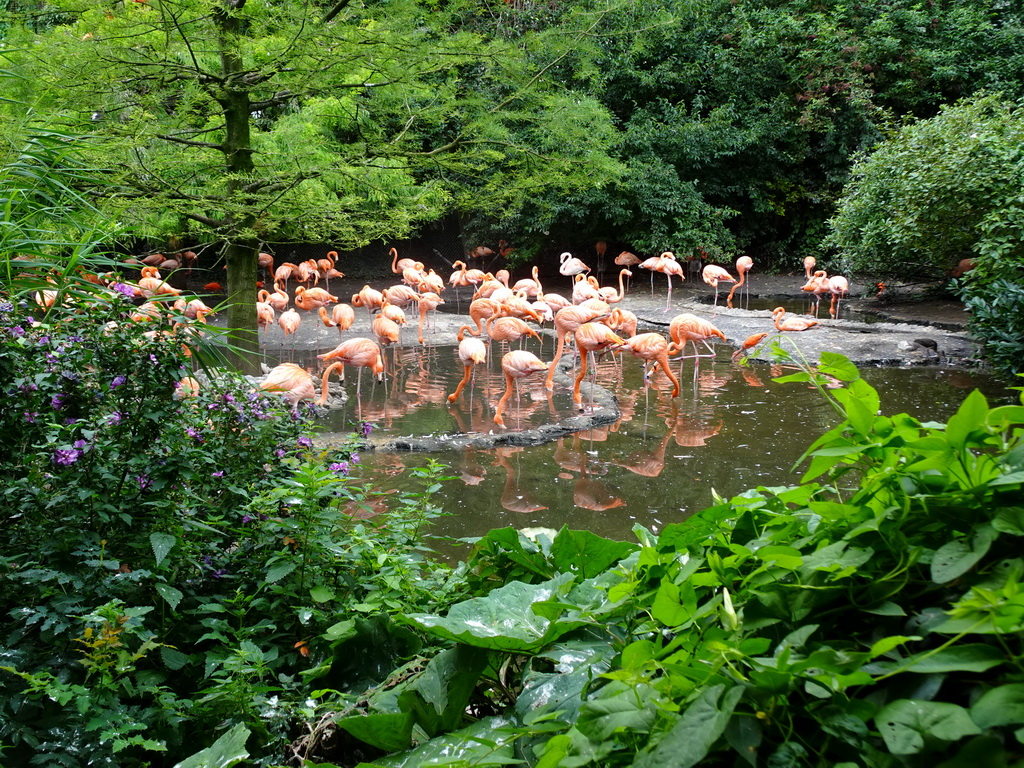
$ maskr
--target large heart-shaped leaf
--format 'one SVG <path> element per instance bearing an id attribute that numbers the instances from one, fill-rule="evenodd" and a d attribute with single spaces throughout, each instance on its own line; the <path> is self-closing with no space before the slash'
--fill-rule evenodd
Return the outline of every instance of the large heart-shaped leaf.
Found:
<path id="1" fill-rule="evenodd" d="M 955 741 L 965 736 L 981 733 L 964 708 L 951 703 L 901 699 L 888 704 L 875 716 L 875 723 L 891 753 L 899 755 L 919 753 L 924 749 L 926 736 L 947 741 Z"/>
<path id="2" fill-rule="evenodd" d="M 589 622 L 576 615 L 564 619 L 564 609 L 559 609 L 553 618 L 550 604 L 544 607 L 542 616 L 535 608 L 543 604 L 564 599 L 573 585 L 574 577 L 570 572 L 538 584 L 512 583 L 493 591 L 486 597 L 467 600 L 452 607 L 447 617 L 425 614 L 413 614 L 407 618 L 435 636 L 479 647 L 505 651 L 529 653 L 538 651 L 563 635 Z"/>

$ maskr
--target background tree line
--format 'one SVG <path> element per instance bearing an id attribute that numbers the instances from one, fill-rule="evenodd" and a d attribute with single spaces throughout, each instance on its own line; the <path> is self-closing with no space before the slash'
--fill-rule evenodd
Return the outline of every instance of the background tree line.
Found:
<path id="1" fill-rule="evenodd" d="M 514 241 L 519 258 L 528 259 L 553 240 L 611 240 L 643 253 L 666 249 L 725 259 L 747 251 L 762 268 L 791 269 L 809 252 L 819 256 L 856 156 L 868 153 L 910 121 L 932 119 L 946 106 L 985 91 L 1011 103 L 1024 96 L 1024 18 L 1014 3 L 898 0 L 884 3 L 644 0 L 640 2 L 505 3 L 486 0 L 303 3 L 296 0 L 256 4 L 248 0 L 148 0 L 110 4 L 97 0 L 60 0 L 50 3 L 8 3 L 3 30 L 11 102 L 4 118 L 10 136 L 29 123 L 105 138 L 92 157 L 103 173 L 89 195 L 134 234 L 154 241 L 219 243 L 230 267 L 228 290 L 237 307 L 228 323 L 251 327 L 256 253 L 262 241 L 329 241 L 344 249 L 378 238 L 400 238 L 454 213 L 462 223 L 467 242 Z M 973 240 L 960 238 L 958 253 L 930 260 L 915 272 L 934 276 L 971 253 Z M 825 242 L 833 253 L 855 248 L 856 233 Z M 900 265 L 901 254 L 890 249 L 882 261 Z"/>

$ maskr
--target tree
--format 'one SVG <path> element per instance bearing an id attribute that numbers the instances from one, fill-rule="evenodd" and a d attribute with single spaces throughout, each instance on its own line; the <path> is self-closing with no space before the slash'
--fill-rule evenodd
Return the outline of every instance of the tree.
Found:
<path id="1" fill-rule="evenodd" d="M 1021 239 L 1021 190 L 1024 186 L 1024 106 L 990 94 L 967 100 L 942 110 L 936 117 L 909 124 L 858 162 L 832 222 L 828 243 L 838 251 L 844 270 L 892 278 L 938 278 L 946 275 L 964 258 L 977 258 L 980 272 L 992 277 L 1005 276 L 1012 265 L 1024 264 L 1024 243 Z"/>
<path id="2" fill-rule="evenodd" d="M 221 0 L 142 0 L 111 4 L 102 0 L 57 0 L 58 24 L 39 34 L 24 26 L 9 33 L 9 42 L 24 44 L 8 57 L 25 80 L 24 94 L 44 121 L 104 136 L 105 179 L 90 191 L 105 211 L 142 236 L 164 237 L 175 232 L 219 243 L 228 269 L 228 326 L 239 330 L 238 345 L 251 353 L 257 350 L 254 308 L 258 245 L 267 240 L 332 241 L 342 247 L 406 235 L 421 223 L 438 219 L 459 197 L 459 184 L 446 178 L 484 167 L 532 165 L 532 179 L 542 176 L 545 157 L 557 156 L 566 162 L 540 186 L 565 181 L 567 186 L 600 183 L 581 169 L 603 152 L 599 140 L 585 146 L 556 139 L 586 124 L 596 139 L 608 122 L 607 113 L 544 75 L 546 62 L 561 57 L 583 33 L 564 35 L 554 51 L 534 50 L 528 39 L 509 43 L 458 29 L 486 6 L 472 2 L 423 7 L 411 0 L 382 3 Z M 582 101 L 589 107 L 578 122 L 567 106 Z M 467 90 L 467 80 L 489 82 L 489 93 Z M 500 90 L 505 95 L 496 103 L 487 97 Z"/>

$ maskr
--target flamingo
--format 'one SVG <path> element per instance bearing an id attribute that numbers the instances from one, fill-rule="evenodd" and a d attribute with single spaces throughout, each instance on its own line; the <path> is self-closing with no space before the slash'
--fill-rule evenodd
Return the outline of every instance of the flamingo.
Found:
<path id="1" fill-rule="evenodd" d="M 491 248 L 484 246 L 478 246 L 468 253 L 468 258 L 482 259 L 490 256 L 494 254 L 494 252 Z"/>
<path id="2" fill-rule="evenodd" d="M 400 326 L 395 322 L 382 314 L 378 314 L 373 320 L 371 327 L 374 335 L 377 341 L 383 348 L 399 342 L 400 338 Z"/>
<path id="3" fill-rule="evenodd" d="M 636 335 L 638 319 L 635 313 L 617 307 L 612 309 L 608 318 L 603 321 L 613 330 L 630 338 Z"/>
<path id="4" fill-rule="evenodd" d="M 268 276 L 272 276 L 274 272 L 275 266 L 274 258 L 272 254 L 264 252 L 260 252 L 258 255 L 258 267 L 264 269 Z"/>
<path id="5" fill-rule="evenodd" d="M 288 309 L 279 316 L 278 323 L 284 332 L 285 336 L 295 334 L 301 323 L 301 316 L 293 309 Z"/>
<path id="6" fill-rule="evenodd" d="M 725 334 L 710 322 L 691 313 L 684 313 L 674 317 L 670 322 L 669 330 L 672 341 L 669 348 L 669 354 L 674 355 L 685 350 L 686 343 L 689 342 L 693 344 L 695 358 L 706 357 L 714 357 L 716 353 L 707 340 L 716 336 L 727 342 Z M 711 353 L 706 355 L 700 355 L 696 347 L 699 340 Z"/>
<path id="7" fill-rule="evenodd" d="M 591 271 L 589 266 L 577 258 L 572 256 L 570 252 L 563 252 L 559 258 L 560 260 L 559 273 L 565 276 L 573 277 L 582 273 Z"/>
<path id="8" fill-rule="evenodd" d="M 393 258 L 391 268 L 395 274 L 403 274 L 406 269 L 413 268 L 418 262 L 408 258 L 399 259 L 397 249 L 393 247 L 389 249 L 389 253 Z"/>
<path id="9" fill-rule="evenodd" d="M 594 308 L 574 305 L 570 305 L 555 313 L 554 321 L 557 343 L 555 355 L 552 361 L 544 384 L 548 390 L 553 390 L 553 378 L 556 365 L 562 355 L 565 342 L 569 334 L 574 333 L 582 325 L 599 319 L 609 314 L 607 308 L 603 311 Z"/>
<path id="10" fill-rule="evenodd" d="M 373 340 L 363 337 L 356 337 L 345 341 L 329 352 L 321 355 L 316 355 L 319 360 L 332 361 L 357 367 L 359 371 L 359 376 L 357 380 L 357 398 L 360 394 L 362 368 L 369 368 L 378 379 L 383 381 L 385 370 L 383 359 L 380 348 Z M 341 367 L 341 378 L 344 382 L 344 368 Z"/>
<path id="11" fill-rule="evenodd" d="M 476 327 L 475 331 L 468 325 L 463 325 L 459 330 L 457 335 L 458 341 L 462 340 L 466 332 L 474 336 L 480 336 L 484 329 L 484 322 L 493 316 L 502 314 L 504 310 L 501 304 L 491 299 L 477 299 L 470 303 L 469 314 L 471 319 Z"/>
<path id="12" fill-rule="evenodd" d="M 506 382 L 506 390 L 497 403 L 494 423 L 498 426 L 504 428 L 505 424 L 502 415 L 504 407 L 511 395 L 513 389 L 519 380 L 547 369 L 549 364 L 542 361 L 530 352 L 522 350 L 517 350 L 504 354 L 501 364 Z"/>
<path id="13" fill-rule="evenodd" d="M 299 309 L 308 310 L 313 310 L 325 306 L 330 303 L 336 303 L 339 301 L 338 297 L 332 295 L 325 290 L 320 288 L 307 288 L 300 286 L 296 288 L 294 300 L 295 304 Z"/>
<path id="14" fill-rule="evenodd" d="M 780 331 L 803 331 L 819 325 L 818 321 L 813 319 L 793 317 L 782 319 L 786 311 L 783 307 L 776 307 L 772 313 L 776 329 Z"/>
<path id="15" fill-rule="evenodd" d="M 746 338 L 739 349 L 734 352 L 732 356 L 733 362 L 737 361 L 742 357 L 746 357 L 751 349 L 770 335 L 764 332 L 760 332 L 751 335 Z"/>
<path id="16" fill-rule="evenodd" d="M 281 312 L 288 308 L 290 297 L 281 287 L 279 283 L 274 283 L 274 293 L 271 293 L 265 289 L 261 289 L 258 294 L 259 300 L 269 304 L 277 311 Z"/>
<path id="17" fill-rule="evenodd" d="M 625 293 L 623 282 L 624 277 L 628 276 L 631 277 L 633 273 L 629 270 L 624 268 L 619 272 L 619 285 L 618 290 L 610 286 L 602 287 L 598 289 L 599 297 L 608 304 L 621 302 L 624 297 Z"/>
<path id="18" fill-rule="evenodd" d="M 664 337 L 657 333 L 644 333 L 625 340 L 621 346 L 630 351 L 632 355 L 645 361 L 645 369 L 648 362 L 654 363 L 649 372 L 645 370 L 644 379 L 646 382 L 659 366 L 673 383 L 672 397 L 679 396 L 679 382 L 670 369 L 668 362 L 669 343 Z"/>
<path id="19" fill-rule="evenodd" d="M 418 301 L 420 294 L 407 285 L 401 284 L 397 284 L 383 290 L 382 295 L 383 299 L 394 306 L 403 307 Z"/>
<path id="20" fill-rule="evenodd" d="M 275 284 L 279 282 L 283 285 L 284 290 L 287 291 L 288 280 L 298 275 L 298 266 L 290 262 L 285 262 L 277 266 L 273 274 Z"/>
<path id="21" fill-rule="evenodd" d="M 635 254 L 627 251 L 622 251 L 614 260 L 615 265 L 627 268 L 640 265 L 641 261 Z M 628 289 L 628 283 L 627 281 L 627 291 Z"/>
<path id="22" fill-rule="evenodd" d="M 355 313 L 351 305 L 343 303 L 338 303 L 332 308 L 331 318 L 333 322 L 338 328 L 339 332 L 343 332 L 351 327 L 355 320 Z"/>
<path id="23" fill-rule="evenodd" d="M 380 309 L 380 313 L 399 326 L 403 326 L 407 324 L 407 318 L 403 310 L 399 307 L 389 302 L 385 299 Z"/>
<path id="24" fill-rule="evenodd" d="M 527 298 L 534 299 L 543 293 L 541 284 L 539 278 L 539 267 L 533 266 L 531 272 L 533 278 L 525 278 L 518 281 L 512 286 L 513 293 L 523 292 Z"/>
<path id="25" fill-rule="evenodd" d="M 582 274 L 577 274 L 574 279 L 574 283 L 572 293 L 572 300 L 574 304 L 580 304 L 589 299 L 596 298 L 600 299 L 600 294 L 598 290 L 596 278 L 589 278 Z"/>
<path id="26" fill-rule="evenodd" d="M 271 370 L 259 386 L 261 390 L 282 395 L 286 402 L 292 405 L 293 409 L 303 400 L 313 400 L 315 396 L 315 389 L 311 374 L 300 366 L 293 363 L 282 363 Z"/>
<path id="27" fill-rule="evenodd" d="M 525 336 L 540 339 L 539 334 L 520 319 L 515 317 L 491 317 L 486 322 L 485 326 L 489 337 L 502 344 L 518 341 Z"/>
<path id="28" fill-rule="evenodd" d="M 735 266 L 739 277 L 738 281 L 734 283 L 727 297 L 727 305 L 732 309 L 732 301 L 735 291 L 746 284 L 746 278 L 747 272 L 753 267 L 753 260 L 748 256 L 742 256 L 737 259 Z"/>
<path id="29" fill-rule="evenodd" d="M 595 250 L 597 257 L 598 273 L 603 275 L 604 271 L 604 259 L 607 249 L 607 242 L 602 240 L 595 242 Z"/>
<path id="30" fill-rule="evenodd" d="M 804 257 L 803 264 L 806 278 L 809 282 L 812 277 L 812 272 L 816 265 L 816 261 L 815 257 L 811 256 Z"/>
<path id="31" fill-rule="evenodd" d="M 318 310 L 318 317 L 325 327 L 330 328 L 336 327 L 336 324 L 333 319 L 328 313 L 326 306 L 320 306 Z"/>
<path id="32" fill-rule="evenodd" d="M 327 252 L 324 258 L 317 260 L 317 265 L 319 270 L 323 275 L 329 290 L 329 281 L 331 277 L 340 278 L 344 278 L 344 273 L 336 269 L 336 262 L 338 255 L 337 251 L 332 250 Z"/>
<path id="33" fill-rule="evenodd" d="M 800 290 L 813 293 L 815 298 L 814 314 L 817 316 L 821 295 L 829 292 L 829 279 L 825 270 L 816 270 L 813 275 Z"/>
<path id="34" fill-rule="evenodd" d="M 365 307 L 370 314 L 375 309 L 380 307 L 383 301 L 383 293 L 372 288 L 367 284 L 361 289 L 359 293 L 353 295 L 351 299 L 351 304 L 356 307 Z"/>
<path id="35" fill-rule="evenodd" d="M 588 322 L 579 326 L 574 333 L 574 339 L 581 355 L 581 365 L 575 381 L 573 392 L 573 402 L 582 409 L 580 387 L 587 370 L 587 360 L 590 355 L 595 355 L 595 368 L 594 375 L 596 380 L 596 353 L 610 347 L 625 344 L 625 340 L 620 337 L 604 324 L 592 322 Z"/>
<path id="36" fill-rule="evenodd" d="M 717 303 L 719 290 L 718 285 L 721 282 L 735 282 L 736 280 L 723 268 L 716 265 L 707 265 L 703 268 L 702 275 L 703 282 L 715 288 L 715 300 L 714 304 L 717 308 Z"/>
<path id="37" fill-rule="evenodd" d="M 263 302 L 257 302 L 256 305 L 258 327 L 266 333 L 270 325 L 274 323 L 276 318 L 275 312 L 273 308 L 270 304 Z"/>
<path id="38" fill-rule="evenodd" d="M 828 279 L 828 289 L 831 295 L 831 300 L 829 313 L 831 317 L 838 318 L 838 312 L 839 302 L 849 290 L 849 284 L 847 279 L 842 276 L 833 276 Z"/>
<path id="39" fill-rule="evenodd" d="M 487 352 L 486 346 L 482 340 L 474 337 L 468 337 L 459 341 L 458 355 L 464 366 L 464 374 L 453 393 L 447 396 L 447 402 L 451 404 L 457 401 L 463 389 L 469 380 L 475 365 L 483 364 L 486 360 Z"/>
<path id="40" fill-rule="evenodd" d="M 425 344 L 423 333 L 427 315 L 430 310 L 434 310 L 441 304 L 445 303 L 443 299 L 435 292 L 424 292 L 419 297 L 419 313 L 418 340 L 420 344 Z"/>
<path id="41" fill-rule="evenodd" d="M 142 295 L 147 298 L 159 295 L 177 296 L 181 294 L 181 290 L 172 287 L 161 279 L 159 271 L 156 267 L 148 266 L 141 269 L 141 277 L 138 283 L 138 287 Z"/>
<path id="42" fill-rule="evenodd" d="M 681 282 L 685 280 L 685 276 L 682 267 L 678 262 L 672 252 L 666 251 L 661 254 L 658 262 L 654 265 L 652 273 L 653 280 L 653 270 L 667 275 L 668 288 L 666 306 L 664 311 L 668 312 L 670 308 L 672 284 L 672 275 L 678 276 Z"/>

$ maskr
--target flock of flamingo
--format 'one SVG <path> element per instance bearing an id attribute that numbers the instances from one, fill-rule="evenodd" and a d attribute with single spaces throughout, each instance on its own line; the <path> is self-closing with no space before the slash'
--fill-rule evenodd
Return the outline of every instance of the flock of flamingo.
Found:
<path id="1" fill-rule="evenodd" d="M 572 386 L 572 401 L 582 412 L 581 384 L 600 353 L 626 353 L 643 361 L 645 385 L 659 370 L 672 385 L 672 397 L 679 396 L 680 384 L 669 362 L 686 360 L 716 356 L 710 339 L 728 339 L 711 321 L 686 312 L 670 319 L 667 337 L 655 332 L 637 333 L 637 315 L 618 306 L 625 296 L 632 267 L 651 271 L 661 273 L 668 279 L 669 298 L 665 311 L 671 310 L 671 277 L 685 278 L 685 271 L 671 251 L 643 260 L 624 250 L 614 261 L 620 268 L 616 286 L 602 286 L 587 264 L 567 252 L 560 255 L 558 273 L 572 280 L 570 297 L 544 290 L 537 265 L 532 268 L 532 276 L 512 283 L 507 269 L 489 273 L 456 260 L 448 280 L 414 259 L 402 258 L 391 248 L 391 270 L 400 281 L 379 291 L 367 284 L 346 303 L 330 291 L 330 280 L 345 277 L 336 267 L 337 252 L 331 251 L 322 259 L 275 265 L 272 254 L 260 253 L 259 264 L 270 279 L 274 291 L 260 289 L 256 309 L 263 340 L 273 323 L 279 325 L 286 337 L 295 334 L 302 323 L 313 321 L 343 333 L 356 323 L 356 308 L 366 309 L 372 335 L 347 338 L 330 351 L 316 356 L 325 366 L 320 375 L 319 398 L 311 371 L 289 361 L 272 368 L 260 385 L 265 391 L 280 393 L 293 408 L 306 399 L 323 405 L 329 397 L 328 380 L 336 371 L 343 382 L 346 365 L 358 369 L 356 396 L 360 397 L 362 369 L 367 368 L 382 382 L 387 371 L 384 350 L 399 345 L 409 309 L 419 317 L 417 340 L 423 346 L 430 331 L 430 313 L 446 302 L 440 295 L 450 286 L 460 303 L 459 288 L 473 288 L 468 323 L 459 327 L 457 355 L 463 367 L 463 378 L 445 399 L 450 406 L 459 400 L 476 367 L 489 361 L 495 342 L 501 349 L 501 368 L 506 387 L 495 406 L 493 424 L 505 428 L 503 414 L 520 381 L 544 372 L 544 388 L 553 390 L 557 364 L 571 345 L 580 359 Z M 161 276 L 160 270 L 190 268 L 196 256 L 190 251 L 174 260 L 156 253 L 141 260 L 139 281 L 120 285 L 146 301 L 132 311 L 131 319 L 143 323 L 164 314 L 169 306 L 180 315 L 175 328 L 186 323 L 203 323 L 214 310 L 197 297 L 185 298 Z M 839 302 L 849 289 L 846 279 L 815 269 L 813 256 L 804 260 L 806 283 L 802 288 L 815 296 L 815 315 L 821 295 L 831 294 L 830 316 L 838 316 Z M 735 263 L 737 278 L 720 266 L 706 264 L 700 272 L 705 283 L 714 288 L 716 308 L 720 283 L 732 283 L 726 301 L 730 307 L 737 289 L 745 286 L 754 261 L 743 255 Z M 525 339 L 543 340 L 538 329 L 546 323 L 554 325 L 555 351 L 549 361 L 523 348 Z M 787 316 L 782 306 L 772 312 L 777 331 L 805 331 L 818 325 L 816 318 Z M 770 334 L 760 332 L 747 338 L 732 357 L 744 356 Z M 470 261 L 483 258 L 495 252 L 482 246 L 467 254 Z M 52 305 L 56 292 L 44 290 L 36 298 L 42 306 Z M 186 381 L 183 392 L 195 391 L 199 383 Z M 504 240 L 499 245 L 499 255 L 509 250 Z"/>
<path id="2" fill-rule="evenodd" d="M 685 279 L 684 268 L 670 251 L 644 261 L 625 251 L 614 260 L 619 269 L 617 286 L 601 286 L 588 264 L 566 252 L 560 255 L 558 273 L 573 280 L 570 297 L 544 290 L 537 265 L 532 268 L 532 276 L 512 283 L 507 269 L 489 273 L 457 260 L 447 281 L 418 261 L 401 257 L 391 248 L 391 270 L 401 281 L 379 291 L 367 284 L 346 303 L 329 291 L 329 279 L 343 276 L 335 267 L 335 251 L 323 260 L 275 265 L 270 254 L 261 254 L 261 265 L 273 279 L 274 291 L 261 290 L 257 307 L 260 328 L 266 332 L 275 321 L 287 336 L 295 333 L 302 322 L 314 321 L 345 333 L 356 321 L 356 308 L 366 309 L 372 336 L 349 337 L 332 350 L 316 357 L 325 364 L 317 398 L 312 373 L 295 363 L 282 363 L 271 370 L 261 387 L 280 394 L 293 406 L 306 399 L 323 405 L 329 397 L 328 379 L 336 371 L 343 382 L 345 365 L 358 368 L 356 395 L 360 397 L 362 369 L 367 368 L 382 382 L 387 369 L 385 349 L 399 345 L 409 308 L 419 313 L 417 342 L 425 345 L 431 312 L 444 302 L 440 295 L 450 286 L 461 303 L 458 288 L 474 289 L 467 310 L 470 322 L 459 328 L 457 353 L 464 375 L 445 401 L 456 404 L 477 367 L 489 361 L 494 343 L 500 346 L 505 389 L 495 405 L 493 424 L 506 427 L 503 414 L 520 381 L 544 372 L 546 390 L 553 390 L 556 366 L 568 347 L 574 345 L 580 360 L 572 386 L 572 402 L 583 411 L 581 386 L 591 362 L 601 353 L 626 353 L 643 361 L 645 384 L 659 371 L 672 383 L 672 397 L 679 395 L 680 384 L 669 362 L 716 356 L 708 340 L 727 337 L 711 321 L 686 312 L 670 319 L 668 338 L 657 332 L 637 333 L 637 315 L 618 306 L 628 289 L 624 281 L 633 276 L 630 266 L 647 270 L 655 272 L 666 274 L 670 292 L 665 312 L 671 309 L 671 277 Z M 736 261 L 737 278 L 721 267 L 707 264 L 700 273 L 705 283 L 714 288 L 716 308 L 720 283 L 733 283 L 726 300 L 730 308 L 737 289 L 744 287 L 754 261 L 746 255 Z M 848 289 L 844 278 L 830 278 L 809 259 L 805 260 L 807 283 L 803 289 L 816 295 L 832 294 L 832 316 L 838 311 L 837 302 Z M 526 339 L 541 339 L 538 329 L 546 323 L 554 324 L 555 352 L 549 361 L 522 347 Z M 781 306 L 772 313 L 778 331 L 804 331 L 819 324 L 813 318 L 786 316 Z M 733 359 L 746 354 L 770 334 L 757 333 L 745 340 Z M 481 246 L 468 254 L 469 261 L 495 253 Z"/>

